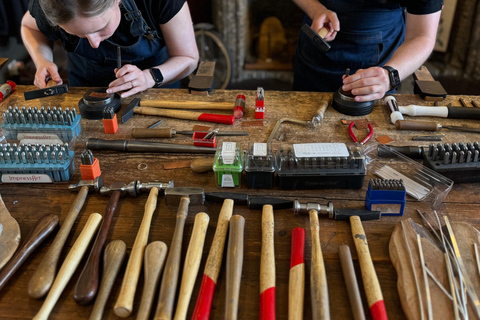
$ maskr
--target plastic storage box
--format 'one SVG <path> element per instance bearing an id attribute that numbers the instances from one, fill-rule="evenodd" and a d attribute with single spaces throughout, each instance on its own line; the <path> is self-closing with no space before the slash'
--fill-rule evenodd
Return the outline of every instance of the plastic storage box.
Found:
<path id="1" fill-rule="evenodd" d="M 274 156 L 272 152 L 271 145 L 266 143 L 255 143 L 251 142 L 250 141 L 245 159 L 245 167 L 247 184 L 248 188 L 272 189 L 274 185 L 274 175 L 275 171 L 274 160 Z"/>
<path id="2" fill-rule="evenodd" d="M 213 169 L 215 176 L 217 186 L 222 187 L 241 187 L 241 177 L 243 170 L 243 154 L 240 148 L 240 144 L 233 142 L 224 142 L 217 147 Z"/>
<path id="3" fill-rule="evenodd" d="M 276 155 L 275 164 L 277 175 L 278 186 L 282 189 L 328 189 L 326 188 L 357 189 L 362 188 L 366 172 L 366 167 L 364 155 L 360 146 L 355 144 L 335 143 L 308 143 L 304 144 L 281 145 Z"/>

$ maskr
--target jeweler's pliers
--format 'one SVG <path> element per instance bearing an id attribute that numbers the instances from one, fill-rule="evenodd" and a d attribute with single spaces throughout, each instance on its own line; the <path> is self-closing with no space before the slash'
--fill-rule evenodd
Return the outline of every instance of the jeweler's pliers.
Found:
<path id="1" fill-rule="evenodd" d="M 362 145 L 369 141 L 370 139 L 373 135 L 373 128 L 369 123 L 368 126 L 369 132 L 365 138 L 360 142 L 359 141 L 353 132 L 353 130 L 354 122 L 352 121 L 349 126 L 348 129 L 348 131 L 349 135 L 354 142 L 359 143 Z"/>

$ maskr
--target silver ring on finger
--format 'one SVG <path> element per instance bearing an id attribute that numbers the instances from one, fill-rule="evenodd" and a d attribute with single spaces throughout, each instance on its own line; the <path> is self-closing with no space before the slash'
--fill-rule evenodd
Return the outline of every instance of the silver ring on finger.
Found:
<path id="1" fill-rule="evenodd" d="M 131 88 L 134 88 L 135 87 L 133 83 L 133 79 L 131 82 L 130 80 L 131 86 Z"/>

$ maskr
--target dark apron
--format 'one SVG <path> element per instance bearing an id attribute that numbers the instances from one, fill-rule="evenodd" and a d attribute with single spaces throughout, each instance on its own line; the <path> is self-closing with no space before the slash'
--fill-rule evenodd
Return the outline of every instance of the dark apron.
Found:
<path id="1" fill-rule="evenodd" d="M 404 39 L 405 21 L 404 9 L 397 3 L 379 4 L 372 0 L 355 1 L 335 0 L 322 1 L 322 4 L 337 14 L 340 22 L 340 30 L 334 40 L 330 42 L 331 48 L 327 53 L 321 52 L 304 33 L 300 31 L 294 62 L 294 79 L 293 90 L 300 91 L 333 92 L 343 85 L 342 78 L 347 68 L 351 68 L 349 73 L 354 74 L 358 69 L 363 69 L 374 66 L 382 66 L 387 62 Z M 311 26 L 312 20 L 305 16 L 303 23 Z"/>
<path id="2" fill-rule="evenodd" d="M 135 0 L 122 0 L 121 12 L 122 16 L 120 24 L 114 34 L 109 39 L 103 40 L 98 48 L 92 48 L 86 38 L 80 38 L 73 40 L 78 43 L 69 50 L 68 45 L 68 40 L 73 38 L 67 34 L 66 35 L 68 58 L 67 68 L 68 72 L 69 86 L 107 87 L 109 83 L 116 79 L 114 70 L 117 66 L 117 46 L 121 47 L 122 64 L 130 64 L 135 65 L 142 70 L 150 68 L 164 63 L 168 58 L 167 49 L 162 38 L 158 34 L 156 30 L 149 27 L 143 18 L 134 1 Z M 178 87 L 179 82 L 166 86 L 168 87 Z"/>

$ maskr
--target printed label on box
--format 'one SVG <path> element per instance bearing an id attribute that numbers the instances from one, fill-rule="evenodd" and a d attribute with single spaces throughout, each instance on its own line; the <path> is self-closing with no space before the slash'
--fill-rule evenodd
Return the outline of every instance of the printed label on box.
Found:
<path id="1" fill-rule="evenodd" d="M 2 182 L 5 183 L 51 183 L 53 182 L 51 178 L 51 177 L 46 174 L 3 174 L 1 178 Z"/>
<path id="2" fill-rule="evenodd" d="M 233 176 L 232 174 L 223 174 L 222 177 L 222 183 L 221 187 L 235 187 Z"/>
<path id="3" fill-rule="evenodd" d="M 236 143 L 234 142 L 223 142 L 222 149 L 222 153 L 223 163 L 226 164 L 232 164 L 234 163 L 236 148 Z"/>
<path id="4" fill-rule="evenodd" d="M 307 143 L 305 144 L 293 144 L 295 156 L 300 158 L 305 157 L 348 157 L 349 155 L 348 149 L 344 143 Z"/>
<path id="5" fill-rule="evenodd" d="M 26 145 L 30 144 L 33 145 L 37 144 L 37 143 L 41 145 L 43 144 L 48 145 L 52 144 L 55 145 L 59 144 L 63 146 L 64 142 L 62 140 L 58 139 L 22 139 L 21 141 L 20 139 L 20 144 L 24 144 Z"/>
<path id="6" fill-rule="evenodd" d="M 44 140 L 53 140 L 55 139 L 59 140 L 61 139 L 57 136 L 59 135 L 48 133 L 18 133 L 17 135 L 17 139 L 20 140 L 25 139 Z"/>
<path id="7" fill-rule="evenodd" d="M 254 143 L 253 148 L 253 155 L 256 156 L 267 156 L 267 143 Z"/>

